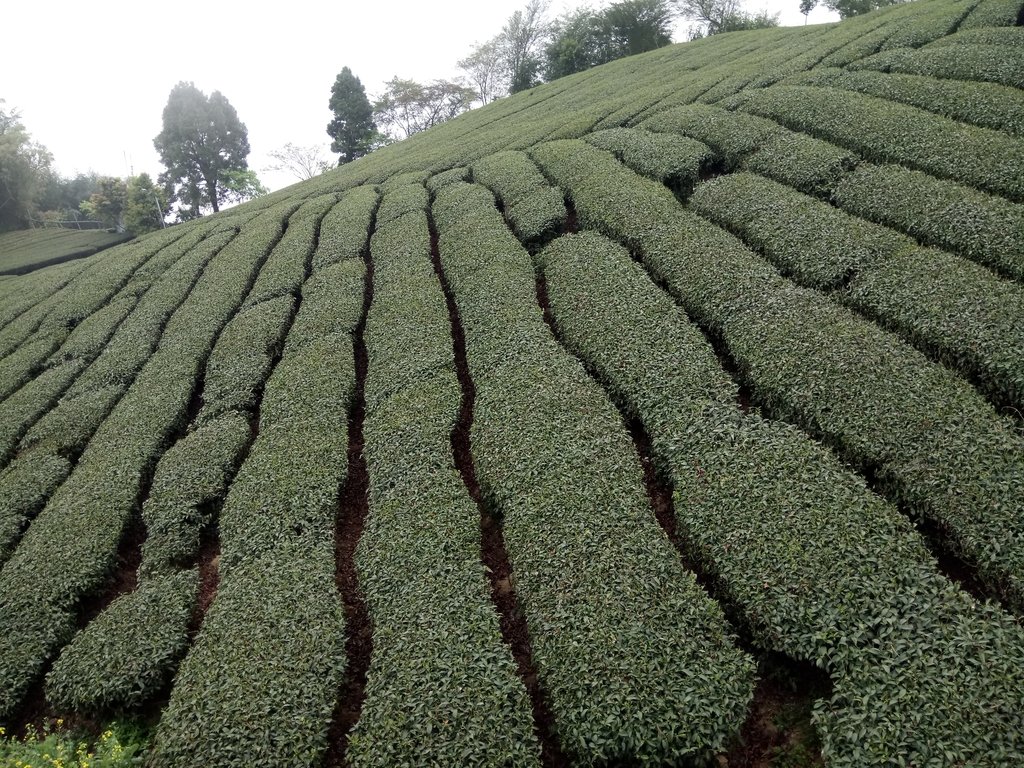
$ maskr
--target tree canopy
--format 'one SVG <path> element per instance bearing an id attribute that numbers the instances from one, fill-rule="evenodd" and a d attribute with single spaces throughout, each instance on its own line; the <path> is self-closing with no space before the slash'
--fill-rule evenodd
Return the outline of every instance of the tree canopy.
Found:
<path id="1" fill-rule="evenodd" d="M 464 72 L 476 90 L 476 97 L 482 104 L 486 104 L 508 92 L 508 76 L 503 45 L 501 37 L 496 37 L 482 44 L 475 45 L 469 55 L 456 64 Z"/>
<path id="2" fill-rule="evenodd" d="M 882 7 L 898 4 L 908 0 L 824 0 L 824 5 L 829 8 L 839 13 L 841 19 L 844 19 L 872 11 Z"/>
<path id="3" fill-rule="evenodd" d="M 26 227 L 40 197 L 44 190 L 52 161 L 52 157 L 45 147 L 33 141 L 21 121 L 18 110 L 4 108 L 5 101 L 0 98 L 0 231 Z"/>
<path id="4" fill-rule="evenodd" d="M 172 89 L 163 112 L 163 129 L 153 142 L 167 170 L 159 178 L 182 208 L 178 213 L 185 219 L 200 215 L 202 207 L 209 206 L 216 213 L 222 204 L 232 199 L 231 187 L 223 183 L 227 173 L 249 170 L 246 159 L 250 151 L 246 126 L 239 120 L 236 110 L 218 90 L 208 97 L 191 82 L 180 82 Z"/>
<path id="5" fill-rule="evenodd" d="M 549 31 L 549 26 L 546 16 L 549 5 L 549 0 L 529 0 L 524 9 L 515 11 L 507 20 L 499 37 L 505 59 L 510 93 L 516 93 L 533 87 L 539 83 L 539 75 L 542 69 L 541 46 Z"/>
<path id="6" fill-rule="evenodd" d="M 332 88 L 329 106 L 334 116 L 327 128 L 328 135 L 332 138 L 331 151 L 340 154 L 338 165 L 350 162 L 372 150 L 376 133 L 373 110 L 360 79 L 346 66 L 339 73 Z"/>
<path id="7" fill-rule="evenodd" d="M 775 27 L 779 25 L 779 14 L 769 14 L 766 9 L 755 14 L 743 9 L 742 0 L 676 0 L 676 4 L 682 16 L 695 22 L 690 31 L 691 37 L 701 37 L 726 32 Z"/>
<path id="8" fill-rule="evenodd" d="M 386 130 L 399 131 L 404 135 L 393 138 L 403 138 L 450 119 L 468 110 L 477 96 L 474 89 L 452 81 L 436 80 L 426 84 L 394 77 L 386 85 L 385 91 L 377 100 L 374 106 L 374 117 L 378 124 Z"/>
<path id="9" fill-rule="evenodd" d="M 586 7 L 570 11 L 555 21 L 551 28 L 551 34 L 544 50 L 546 79 L 551 80 L 626 56 L 646 52 L 671 43 L 671 23 L 675 14 L 673 9 L 666 0 L 621 0 L 600 11 L 594 11 Z"/>

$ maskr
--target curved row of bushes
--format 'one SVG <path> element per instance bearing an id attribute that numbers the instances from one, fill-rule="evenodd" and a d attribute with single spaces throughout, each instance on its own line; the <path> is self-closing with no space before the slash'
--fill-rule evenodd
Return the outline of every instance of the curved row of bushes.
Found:
<path id="1" fill-rule="evenodd" d="M 815 716 L 828 766 L 887 765 L 896 754 L 911 764 L 1008 765 L 1024 757 L 1024 736 L 1019 729 L 1019 703 L 1024 695 L 1024 631 L 996 606 L 980 605 L 943 577 L 913 527 L 831 454 L 789 425 L 740 414 L 733 401 L 734 387 L 717 364 L 713 350 L 667 295 L 657 288 L 623 248 L 594 233 L 559 238 L 541 253 L 554 319 L 566 342 L 597 374 L 626 412 L 639 417 L 649 432 L 660 467 L 673 482 L 679 526 L 692 555 L 718 584 L 718 591 L 764 648 L 806 660 L 829 672 L 835 682 L 832 700 L 817 703 Z"/>
<path id="2" fill-rule="evenodd" d="M 583 763 L 679 761 L 707 756 L 725 748 L 741 722 L 753 691 L 753 663 L 736 649 L 719 607 L 702 592 L 656 523 L 644 491 L 637 455 L 615 409 L 578 363 L 557 344 L 542 320 L 530 256 L 506 227 L 490 193 L 480 186 L 457 183 L 442 187 L 432 208 L 439 234 L 440 258 L 464 327 L 468 363 L 476 391 L 472 439 L 476 471 L 486 503 L 501 517 L 505 543 L 530 635 L 534 663 L 554 716 L 554 727 L 563 751 Z"/>
<path id="3" fill-rule="evenodd" d="M 1024 554 L 1020 499 L 1014 490 L 1024 479 L 1024 441 L 964 380 L 930 361 L 895 337 L 816 292 L 797 287 L 733 237 L 681 207 L 664 186 L 635 175 L 608 155 L 582 142 L 555 142 L 535 147 L 532 155 L 574 201 L 583 226 L 598 229 L 638 252 L 654 275 L 665 281 L 690 315 L 723 341 L 759 403 L 772 413 L 799 425 L 831 445 L 856 468 L 873 475 L 878 488 L 913 514 L 927 518 L 939 525 L 950 548 L 978 568 L 980 576 L 1018 611 L 1024 609 Z"/>
<path id="4" fill-rule="evenodd" d="M 258 217 L 211 262 L 188 297 L 169 320 L 155 352 L 93 436 L 70 476 L 54 493 L 0 573 L 0 717 L 9 716 L 50 657 L 70 639 L 76 625 L 78 601 L 100 589 L 114 565 L 118 545 L 137 507 L 144 480 L 184 419 L 197 378 L 220 330 L 236 311 L 295 205 L 287 203 Z"/>

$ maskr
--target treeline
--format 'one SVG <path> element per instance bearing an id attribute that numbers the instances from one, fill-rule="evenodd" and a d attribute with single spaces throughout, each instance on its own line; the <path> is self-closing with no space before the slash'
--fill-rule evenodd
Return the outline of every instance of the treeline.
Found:
<path id="1" fill-rule="evenodd" d="M 98 222 L 101 226 L 137 235 L 161 228 L 167 205 L 166 197 L 146 173 L 123 179 L 99 175 L 94 172 L 76 174 L 72 177 L 60 176 L 53 167 L 53 156 L 44 146 L 33 140 L 16 109 L 4 107 L 4 100 L 0 99 L 0 232 L 26 228 L 36 224 L 87 221 Z"/>

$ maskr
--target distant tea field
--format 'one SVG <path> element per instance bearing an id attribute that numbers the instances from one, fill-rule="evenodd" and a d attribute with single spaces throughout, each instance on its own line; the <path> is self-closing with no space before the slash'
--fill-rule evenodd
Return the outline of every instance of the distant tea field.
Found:
<path id="1" fill-rule="evenodd" d="M 0 234 L 0 278 L 7 275 L 20 275 L 48 266 L 86 257 L 130 239 L 128 235 L 96 230 L 58 229 L 54 228 L 25 230 Z"/>
<path id="2" fill-rule="evenodd" d="M 49 722 L 88 725 L 121 716 L 153 724 L 148 766 L 494 766 L 631 765 L 1024 766 L 1024 10 L 1021 0 L 917 0 L 834 24 L 722 34 L 614 62 L 498 101 L 325 174 L 228 211 L 156 232 L 89 257 L 0 279 L 0 724 L 16 735 Z"/>

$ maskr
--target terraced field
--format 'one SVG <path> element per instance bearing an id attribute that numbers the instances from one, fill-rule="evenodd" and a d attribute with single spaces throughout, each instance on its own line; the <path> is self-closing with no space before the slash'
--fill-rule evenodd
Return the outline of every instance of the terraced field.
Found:
<path id="1" fill-rule="evenodd" d="M 0 280 L 0 721 L 17 730 L 47 718 L 138 714 L 158 723 L 150 766 L 761 764 L 745 757 L 769 683 L 766 663 L 823 680 L 810 716 L 825 765 L 1005 766 L 1024 765 L 1024 30 L 1021 0 L 921 0 L 832 25 L 722 35 L 629 58 L 497 102 L 332 172 L 251 203 L 72 263 Z"/>
<path id="2" fill-rule="evenodd" d="M 0 280 L 12 275 L 21 275 L 45 267 L 86 257 L 130 239 L 129 235 L 98 230 L 34 229 L 0 234 Z"/>

